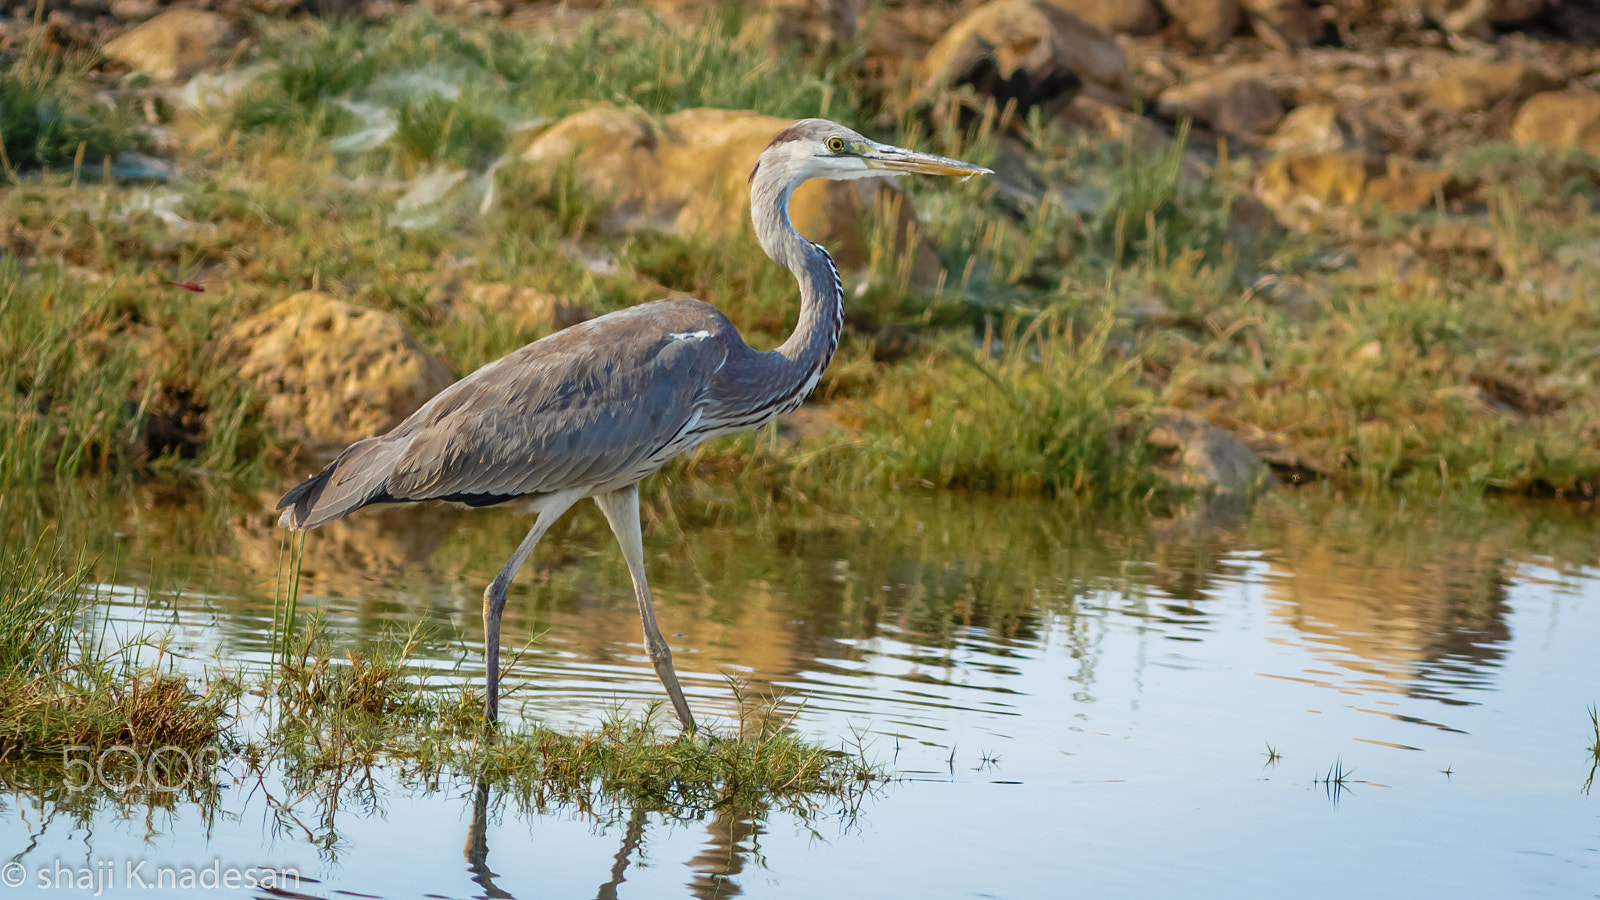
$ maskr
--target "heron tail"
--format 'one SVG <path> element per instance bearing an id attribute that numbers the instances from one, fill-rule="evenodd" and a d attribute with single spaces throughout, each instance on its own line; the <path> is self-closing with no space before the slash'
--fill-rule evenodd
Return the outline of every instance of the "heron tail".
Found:
<path id="1" fill-rule="evenodd" d="M 278 522 L 280 527 L 310 529 L 348 514 L 385 496 L 384 486 L 401 448 L 386 444 L 380 437 L 354 443 L 317 474 L 298 484 L 279 500 L 276 508 L 283 511 Z"/>

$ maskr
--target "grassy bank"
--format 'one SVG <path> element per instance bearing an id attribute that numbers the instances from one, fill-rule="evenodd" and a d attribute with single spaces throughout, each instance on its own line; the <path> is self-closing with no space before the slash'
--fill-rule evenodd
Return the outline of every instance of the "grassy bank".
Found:
<path id="1" fill-rule="evenodd" d="M 1363 212 L 1346 233 L 1287 234 L 1247 211 L 1252 162 L 1184 153 L 1184 137 L 1153 154 L 1053 121 L 1003 122 L 992 111 L 966 131 L 899 116 L 907 87 L 870 83 L 845 51 L 807 58 L 741 41 L 738 12 L 729 5 L 688 34 L 654 19 L 601 20 L 551 35 L 408 16 L 384 24 L 269 22 L 238 68 L 254 79 L 197 107 L 155 105 L 182 176 L 167 184 L 97 184 L 61 170 L 61 147 L 20 167 L 20 184 L 0 198 L 0 378 L 18 402 L 0 405 L 0 484 L 48 480 L 94 471 L 225 474 L 256 482 L 299 450 L 261 418 L 265 399 L 240 379 L 222 338 L 233 324 L 312 286 L 393 315 L 457 377 L 550 330 L 548 325 L 461 304 L 459 281 L 543 290 L 600 314 L 681 290 L 724 308 L 757 346 L 771 346 L 794 322 L 794 285 L 746 235 L 724 240 L 599 231 L 599 199 L 503 162 L 552 119 L 602 101 L 659 115 L 699 105 L 837 118 L 885 139 L 996 164 L 1007 184 L 907 182 L 946 273 L 938 286 L 914 286 L 880 226 L 847 298 L 846 340 L 815 398 L 825 412 L 798 442 L 768 433 L 709 445 L 677 473 L 809 489 L 908 486 L 1131 499 L 1176 496 L 1146 435 L 1162 407 L 1193 409 L 1245 439 L 1286 477 L 1375 490 L 1592 494 L 1600 477 L 1600 391 L 1591 374 L 1600 328 L 1587 243 L 1600 236 L 1591 203 L 1600 175 L 1593 159 L 1550 152 L 1480 150 L 1455 159 L 1457 211 Z M 486 215 L 464 200 L 420 225 L 397 211 L 422 177 L 445 166 L 500 198 Z M 67 63 L 32 57 L 13 79 L 36 90 Z M 1464 219 L 1477 231 L 1455 246 L 1437 236 Z M 162 282 L 201 282 L 202 294 Z"/>

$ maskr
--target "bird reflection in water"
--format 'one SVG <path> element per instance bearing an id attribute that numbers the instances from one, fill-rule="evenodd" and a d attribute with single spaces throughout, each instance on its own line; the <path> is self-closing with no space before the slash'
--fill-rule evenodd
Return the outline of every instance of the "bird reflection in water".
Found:
<path id="1" fill-rule="evenodd" d="M 749 855 L 756 854 L 755 863 L 762 864 L 753 842 L 765 831 L 759 815 L 741 807 L 727 807 L 717 811 L 708 826 L 709 840 L 705 848 L 687 864 L 695 873 L 689 884 L 691 895 L 702 900 L 734 896 L 742 893 L 737 883 L 729 880 L 744 870 Z M 495 882 L 500 875 L 490 868 L 487 835 L 489 800 L 489 784 L 480 779 L 474 784 L 471 822 L 463 850 L 471 880 L 482 889 L 481 897 L 487 900 L 503 900 L 514 896 Z M 636 806 L 630 813 L 607 880 L 599 885 L 596 900 L 617 900 L 619 887 L 626 879 L 626 870 L 643 846 L 648 814 Z"/>

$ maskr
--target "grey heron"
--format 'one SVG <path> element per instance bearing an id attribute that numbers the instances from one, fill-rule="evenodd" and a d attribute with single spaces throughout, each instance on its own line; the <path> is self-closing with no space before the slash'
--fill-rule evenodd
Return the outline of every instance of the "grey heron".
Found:
<path id="1" fill-rule="evenodd" d="M 836 351 L 842 327 L 842 283 L 828 251 L 798 234 L 789 217 L 792 190 L 810 178 L 854 179 L 885 174 L 919 173 L 966 177 L 991 171 L 969 163 L 878 143 L 831 121 L 807 118 L 783 129 L 760 155 L 749 179 L 753 228 L 765 253 L 796 276 L 802 300 L 796 329 L 776 350 L 752 350 L 723 312 L 698 299 L 670 298 L 623 309 L 556 332 L 480 368 L 441 392 L 384 435 L 355 442 L 317 474 L 290 490 L 278 503 L 280 527 L 310 529 L 366 506 L 434 500 L 477 506 L 513 505 L 537 515 L 531 530 L 484 592 L 486 718 L 493 723 L 498 713 L 500 623 L 508 586 L 551 525 L 580 499 L 593 497 L 618 540 L 633 583 L 648 655 L 682 725 L 692 731 L 694 722 L 657 623 L 644 566 L 637 484 L 672 458 L 713 437 L 758 427 L 801 406 Z"/>

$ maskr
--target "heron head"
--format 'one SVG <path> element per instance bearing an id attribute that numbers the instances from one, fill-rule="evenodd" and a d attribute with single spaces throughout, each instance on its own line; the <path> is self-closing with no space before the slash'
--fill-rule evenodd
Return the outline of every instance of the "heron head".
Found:
<path id="1" fill-rule="evenodd" d="M 752 181 L 764 167 L 794 183 L 811 178 L 845 180 L 876 176 L 914 173 L 965 177 L 991 173 L 991 169 L 944 157 L 905 149 L 877 142 L 839 124 L 824 119 L 804 119 L 781 131 L 763 152 L 751 174 Z"/>

